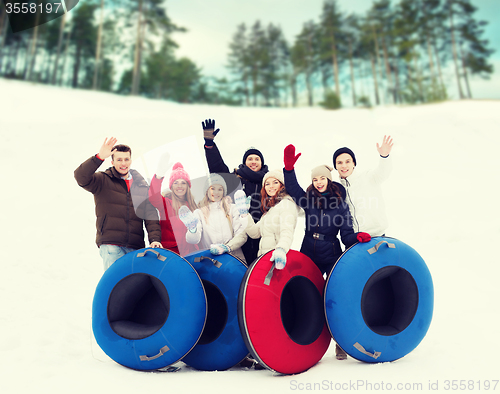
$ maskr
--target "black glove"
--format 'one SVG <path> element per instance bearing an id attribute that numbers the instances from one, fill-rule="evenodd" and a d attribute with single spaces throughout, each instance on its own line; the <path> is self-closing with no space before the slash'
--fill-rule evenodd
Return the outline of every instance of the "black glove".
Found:
<path id="1" fill-rule="evenodd" d="M 215 120 L 208 119 L 204 121 L 206 122 L 202 122 L 202 128 L 203 126 L 205 145 L 207 146 L 211 146 L 215 143 L 213 141 L 215 137 L 220 130 L 221 129 L 218 129 L 214 131 L 215 127 Z"/>

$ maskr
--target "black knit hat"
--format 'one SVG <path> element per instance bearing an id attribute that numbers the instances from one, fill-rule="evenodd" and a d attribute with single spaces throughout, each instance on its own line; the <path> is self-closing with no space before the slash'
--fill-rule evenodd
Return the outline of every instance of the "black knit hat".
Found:
<path id="1" fill-rule="evenodd" d="M 257 149 L 253 147 L 252 147 L 248 149 L 244 154 L 242 163 L 245 164 L 248 157 L 248 156 L 253 154 L 259 156 L 261 160 L 262 164 L 262 168 L 264 165 L 264 158 L 261 152 Z"/>
<path id="2" fill-rule="evenodd" d="M 354 153 L 350 149 L 346 147 L 342 147 L 342 148 L 337 149 L 333 155 L 333 163 L 335 170 L 336 168 L 336 160 L 338 156 L 345 153 L 349 154 L 352 158 L 355 166 L 356 166 L 356 159 Z"/>

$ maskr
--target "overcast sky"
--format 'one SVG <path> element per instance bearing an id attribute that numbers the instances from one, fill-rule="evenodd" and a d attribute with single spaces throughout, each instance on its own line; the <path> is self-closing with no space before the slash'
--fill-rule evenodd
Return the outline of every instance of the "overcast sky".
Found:
<path id="1" fill-rule="evenodd" d="M 227 75 L 225 67 L 227 63 L 228 46 L 238 25 L 242 23 L 250 26 L 259 19 L 264 26 L 272 23 L 281 27 L 289 43 L 293 43 L 295 37 L 300 31 L 304 23 L 310 20 L 318 21 L 324 0 L 167 0 L 167 11 L 173 22 L 188 29 L 188 33 L 174 34 L 174 40 L 181 46 L 177 51 L 177 56 L 185 56 L 189 58 L 202 68 L 204 75 L 219 76 Z M 494 79 L 500 82 L 500 0 L 472 0 L 472 3 L 478 7 L 477 18 L 489 21 L 484 38 L 490 39 L 490 46 L 497 51 L 493 56 L 497 65 Z M 373 0 L 338 0 L 341 11 L 348 13 L 355 12 L 361 14 L 365 13 L 371 6 Z M 481 86 L 492 86 L 492 83 L 481 83 Z M 494 92 L 500 92 L 498 85 Z M 500 93 L 495 93 L 496 97 L 500 98 Z"/>

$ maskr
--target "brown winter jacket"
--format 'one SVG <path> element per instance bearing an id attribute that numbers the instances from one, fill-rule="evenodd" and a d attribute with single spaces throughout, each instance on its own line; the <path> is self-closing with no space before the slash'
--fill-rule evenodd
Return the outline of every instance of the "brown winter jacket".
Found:
<path id="1" fill-rule="evenodd" d="M 161 231 L 157 212 L 148 199 L 148 184 L 136 170 L 130 170 L 133 180 L 129 193 L 126 183 L 112 166 L 103 172 L 95 172 L 103 162 L 94 155 L 78 167 L 74 172 L 75 179 L 80 186 L 94 195 L 96 216 L 97 216 L 96 225 L 97 230 L 96 241 L 97 246 L 104 244 L 112 244 L 135 249 L 145 248 L 143 222 L 147 228 L 149 242 L 161 241 Z"/>

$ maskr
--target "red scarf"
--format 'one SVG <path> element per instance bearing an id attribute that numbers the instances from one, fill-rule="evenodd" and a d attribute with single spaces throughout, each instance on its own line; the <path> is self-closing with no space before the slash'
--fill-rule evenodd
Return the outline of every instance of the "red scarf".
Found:
<path id="1" fill-rule="evenodd" d="M 125 180 L 127 187 L 127 188 L 130 193 L 130 188 L 133 181 L 133 178 L 128 178 L 130 179 L 125 179 Z"/>

